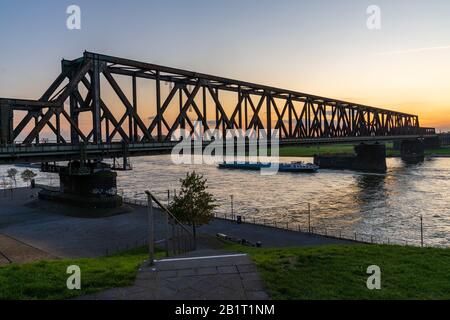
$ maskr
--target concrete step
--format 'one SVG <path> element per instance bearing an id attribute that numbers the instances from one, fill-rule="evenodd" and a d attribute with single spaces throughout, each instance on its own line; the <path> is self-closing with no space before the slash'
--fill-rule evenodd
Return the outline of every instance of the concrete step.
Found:
<path id="1" fill-rule="evenodd" d="M 201 268 L 217 267 L 238 266 L 251 265 L 252 263 L 251 259 L 245 254 L 223 254 L 218 254 L 202 256 L 180 257 L 159 260 L 155 262 L 155 267 L 158 271 L 169 270 L 191 269 L 195 270 Z"/>

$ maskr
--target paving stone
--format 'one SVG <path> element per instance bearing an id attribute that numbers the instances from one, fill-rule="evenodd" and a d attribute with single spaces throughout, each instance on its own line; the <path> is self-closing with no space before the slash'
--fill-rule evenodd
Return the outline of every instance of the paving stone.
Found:
<path id="1" fill-rule="evenodd" d="M 250 273 L 240 273 L 240 276 L 242 280 L 259 280 L 261 279 L 260 276 L 257 272 L 254 272 Z"/>
<path id="2" fill-rule="evenodd" d="M 246 295 L 247 299 L 252 300 L 270 300 L 270 299 L 267 293 L 263 291 L 246 291 Z"/>
<path id="3" fill-rule="evenodd" d="M 161 281 L 158 281 L 154 279 L 136 279 L 134 283 L 134 286 L 141 288 L 152 289 L 156 288 L 160 285 Z"/>
<path id="4" fill-rule="evenodd" d="M 263 285 L 262 281 L 258 280 L 242 280 L 243 285 L 246 291 L 262 291 L 263 289 Z"/>
<path id="5" fill-rule="evenodd" d="M 198 275 L 213 275 L 218 273 L 218 271 L 216 267 L 201 267 L 203 268 L 198 268 L 196 271 Z"/>
<path id="6" fill-rule="evenodd" d="M 257 269 L 255 265 L 253 264 L 247 264 L 245 265 L 238 265 L 237 267 L 240 273 L 248 273 L 257 272 Z"/>
<path id="7" fill-rule="evenodd" d="M 148 290 L 147 291 L 134 293 L 129 294 L 127 297 L 124 297 L 124 300 L 156 300 L 155 292 Z"/>
<path id="8" fill-rule="evenodd" d="M 237 267 L 233 265 L 231 266 L 221 266 L 217 268 L 219 273 L 224 274 L 233 274 L 238 273 Z"/>
<path id="9" fill-rule="evenodd" d="M 138 272 L 136 279 L 137 280 L 153 280 L 157 278 L 158 273 L 156 272 Z"/>
<path id="10" fill-rule="evenodd" d="M 161 271 L 157 272 L 157 277 L 160 278 L 172 278 L 177 276 L 177 271 L 175 270 L 164 270 L 166 271 Z"/>
<path id="11" fill-rule="evenodd" d="M 177 270 L 177 276 L 180 277 L 185 277 L 192 276 L 196 275 L 196 273 L 195 269 L 183 269 L 181 270 Z"/>
<path id="12" fill-rule="evenodd" d="M 251 299 L 260 300 L 269 298 L 264 291 L 258 273 L 254 272 L 239 273 L 239 265 L 243 267 L 240 270 L 245 271 L 257 270 L 249 264 L 250 260 L 246 260 L 242 264 L 243 258 L 239 257 L 211 259 L 186 260 L 177 260 L 171 261 L 162 270 L 158 265 L 155 272 L 145 267 L 139 270 L 133 286 L 129 287 L 109 290 L 96 295 L 87 296 L 86 299 L 109 300 L 198 300 L 240 300 Z"/>

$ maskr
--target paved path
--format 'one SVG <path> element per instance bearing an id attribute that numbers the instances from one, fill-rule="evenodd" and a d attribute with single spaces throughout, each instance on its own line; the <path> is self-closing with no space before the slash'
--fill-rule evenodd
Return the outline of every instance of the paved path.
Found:
<path id="1" fill-rule="evenodd" d="M 32 246 L 55 257 L 66 258 L 95 257 L 143 245 L 147 238 L 147 210 L 143 207 L 129 207 L 123 215 L 94 219 L 72 217 L 74 210 L 89 210 L 87 209 L 76 209 L 49 202 L 37 200 L 37 189 L 15 189 L 13 199 L 0 195 L 0 233 Z M 351 242 L 272 228 L 247 224 L 239 225 L 230 221 L 216 219 L 209 225 L 200 228 L 198 232 L 214 236 L 218 233 L 223 233 L 238 238 L 244 238 L 252 242 L 261 241 L 264 247 L 276 247 L 331 244 Z M 156 209 L 156 239 L 164 239 L 162 223 L 162 214 Z"/>
<path id="2" fill-rule="evenodd" d="M 199 228 L 199 232 L 211 235 L 215 235 L 221 233 L 234 238 L 245 239 L 253 243 L 260 241 L 264 247 L 280 247 L 303 246 L 311 246 L 337 244 L 353 244 L 356 242 L 345 240 L 330 238 L 318 235 L 313 235 L 306 233 L 286 230 L 265 226 L 242 223 L 242 225 L 232 221 L 221 219 L 215 219 L 208 225 L 203 226 Z"/>
<path id="3" fill-rule="evenodd" d="M 67 214 L 73 214 L 73 210 L 90 210 L 88 209 L 76 209 L 49 202 L 37 200 L 37 189 L 16 189 L 12 198 L 0 195 L 0 233 L 28 244 L 54 256 L 64 258 L 95 257 L 143 245 L 147 238 L 147 221 L 146 208 L 129 207 L 124 214 L 110 217 L 94 219 L 73 217 Z M 163 220 L 161 214 L 156 213 L 156 239 L 163 239 L 161 224 Z"/>
<path id="4" fill-rule="evenodd" d="M 141 268 L 133 286 L 121 288 L 116 288 L 99 293 L 78 298 L 82 300 L 248 300 L 265 300 L 269 298 L 264 290 L 262 282 L 254 264 L 247 255 L 221 255 L 217 256 L 207 256 L 170 259 L 156 262 L 154 267 L 145 266 Z"/>
<path id="5" fill-rule="evenodd" d="M 40 250 L 29 245 L 7 236 L 0 234 L 0 266 L 12 263 L 17 263 L 21 264 L 38 260 L 46 260 L 55 259 L 55 257 L 47 253 Z"/>

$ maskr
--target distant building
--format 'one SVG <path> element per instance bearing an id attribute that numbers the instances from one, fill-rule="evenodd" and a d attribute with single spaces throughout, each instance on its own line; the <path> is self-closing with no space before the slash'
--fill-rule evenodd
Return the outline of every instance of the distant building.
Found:
<path id="1" fill-rule="evenodd" d="M 439 134 L 439 137 L 441 141 L 441 145 L 445 146 L 449 146 L 450 144 L 450 132 L 446 132 L 448 133 L 443 133 Z"/>

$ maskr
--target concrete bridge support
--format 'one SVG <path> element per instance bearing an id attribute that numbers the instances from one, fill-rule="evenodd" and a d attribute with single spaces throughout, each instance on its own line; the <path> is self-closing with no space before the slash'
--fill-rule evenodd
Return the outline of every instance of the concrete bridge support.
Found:
<path id="1" fill-rule="evenodd" d="M 386 146 L 383 144 L 362 144 L 355 146 L 356 157 L 353 164 L 354 169 L 361 171 L 378 172 L 386 172 L 387 168 L 386 159 Z"/>
<path id="2" fill-rule="evenodd" d="M 324 169 L 340 169 L 353 170 L 367 172 L 385 173 L 387 169 L 386 160 L 386 148 L 384 144 L 366 144 L 362 143 L 362 144 L 355 146 L 355 155 L 316 155 L 314 158 L 314 163 Z"/>
<path id="3" fill-rule="evenodd" d="M 414 140 L 403 140 L 401 143 L 401 156 L 402 160 L 408 163 L 416 163 L 423 162 L 425 158 L 425 145 L 423 141 L 418 139 Z"/>
<path id="4" fill-rule="evenodd" d="M 69 204 L 74 206 L 88 208 L 96 208 L 100 209 L 121 207 L 122 203 L 122 198 L 117 195 L 117 183 L 116 181 L 117 173 L 111 170 L 107 165 L 100 163 L 89 163 L 82 165 L 78 162 L 72 162 L 66 167 L 54 167 L 59 171 L 60 183 L 60 190 L 42 190 L 39 194 L 40 199 L 56 201 Z"/>
<path id="5" fill-rule="evenodd" d="M 13 115 L 12 108 L 9 106 L 0 104 L 0 145 L 10 144 L 14 140 L 13 127 Z"/>

